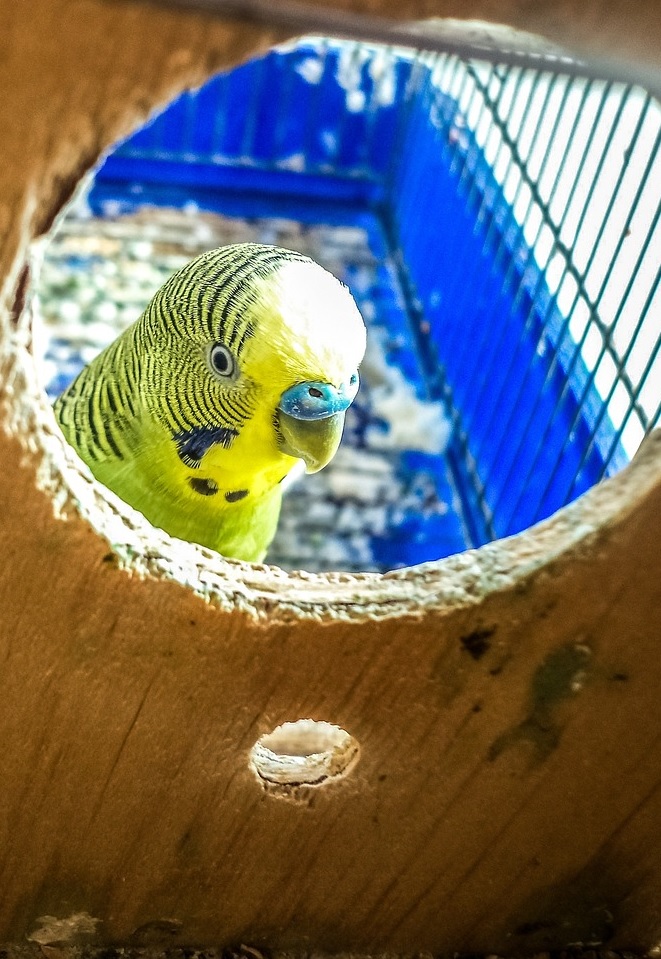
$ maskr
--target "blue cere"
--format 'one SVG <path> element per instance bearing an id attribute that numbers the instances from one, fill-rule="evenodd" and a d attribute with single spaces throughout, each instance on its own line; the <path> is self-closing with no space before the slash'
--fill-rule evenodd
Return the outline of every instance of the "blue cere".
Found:
<path id="1" fill-rule="evenodd" d="M 349 382 L 338 387 L 324 382 L 305 382 L 297 384 L 288 389 L 280 398 L 279 409 L 296 419 L 307 420 L 315 420 L 327 418 L 336 414 L 346 411 L 353 401 L 358 390 L 359 381 L 357 372 L 351 378 Z"/>

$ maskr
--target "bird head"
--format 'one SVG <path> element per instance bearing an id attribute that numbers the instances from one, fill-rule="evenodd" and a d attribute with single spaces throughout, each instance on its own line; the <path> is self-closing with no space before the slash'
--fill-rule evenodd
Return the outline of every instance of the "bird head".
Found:
<path id="1" fill-rule="evenodd" d="M 364 323 L 348 288 L 312 260 L 295 252 L 256 244 L 240 244 L 203 254 L 168 280 L 145 313 L 143 334 L 147 339 L 147 398 L 154 415 L 167 425 L 183 461 L 193 467 L 231 450 L 237 471 L 245 467 L 254 472 L 269 468 L 284 474 L 301 458 L 310 473 L 325 467 L 335 453 L 343 431 L 345 413 L 358 390 L 358 369 L 367 342 Z"/>

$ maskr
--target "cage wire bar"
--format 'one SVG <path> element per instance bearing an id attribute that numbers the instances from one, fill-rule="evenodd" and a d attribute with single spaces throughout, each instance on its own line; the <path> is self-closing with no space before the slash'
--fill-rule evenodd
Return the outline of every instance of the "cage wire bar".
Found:
<path id="1" fill-rule="evenodd" d="M 96 177 L 99 196 L 142 196 L 145 184 L 166 187 L 181 205 L 190 195 L 228 215 L 290 217 L 309 223 L 368 223 L 372 256 L 381 272 L 375 307 L 392 317 L 401 304 L 414 360 L 393 354 L 425 400 L 442 402 L 451 428 L 443 465 L 466 547 L 514 533 L 545 517 L 627 463 L 644 437 L 661 419 L 661 226 L 661 107 L 642 87 L 575 71 L 559 72 L 567 63 L 558 57 L 553 69 L 523 63 L 493 64 L 452 54 L 316 37 L 288 44 L 185 95 L 110 156 Z M 436 558 L 423 552 L 406 554 L 406 562 Z"/>
<path id="2" fill-rule="evenodd" d="M 443 55 L 419 56 L 407 98 L 418 106 L 418 126 L 436 125 L 435 144 L 482 239 L 480 248 L 448 242 L 454 262 L 438 272 L 450 278 L 445 289 L 430 292 L 428 276 L 409 277 L 406 286 L 419 301 L 417 310 L 439 333 L 434 344 L 445 383 L 443 392 L 478 478 L 485 526 L 499 536 L 514 532 L 546 514 L 553 499 L 566 503 L 586 488 L 585 466 L 596 452 L 600 457 L 597 479 L 615 472 L 633 455 L 644 435 L 658 423 L 661 386 L 659 295 L 661 168 L 658 151 L 661 129 L 659 104 L 643 91 L 629 85 L 511 67 L 492 67 Z M 401 269 L 411 262 L 414 244 L 423 242 L 418 230 L 410 240 L 402 224 L 415 224 L 415 205 L 439 211 L 443 206 L 400 180 L 390 233 L 402 239 Z M 523 327 L 514 343 L 494 297 L 485 305 L 493 273 L 502 268 L 502 289 L 512 292 L 514 311 L 525 302 Z M 589 427 L 571 472 L 566 472 L 567 453 L 583 418 Z M 555 463 L 543 463 L 557 423 L 568 418 Z M 490 175 L 511 210 L 512 222 L 505 222 Z M 447 238 L 436 234 L 418 259 L 427 260 L 431 241 L 437 252 Z M 419 135 L 410 121 L 403 126 L 401 145 Z M 523 372 L 517 365 L 526 360 L 528 336 L 533 338 L 533 360 Z M 564 378 L 559 390 L 551 388 L 558 372 Z M 534 386 L 534 401 L 526 404 L 525 394 Z M 465 322 L 446 322 L 449 313 Z M 443 233 L 447 217 L 436 226 Z M 510 495 L 515 473 L 516 496 Z"/>

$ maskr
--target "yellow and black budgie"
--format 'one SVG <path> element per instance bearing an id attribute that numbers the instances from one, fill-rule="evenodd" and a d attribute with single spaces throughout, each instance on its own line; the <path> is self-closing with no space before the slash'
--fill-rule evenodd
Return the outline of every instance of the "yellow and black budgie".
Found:
<path id="1" fill-rule="evenodd" d="M 308 257 L 290 250 L 250 243 L 221 248 L 201 255 L 171 277 L 155 295 L 141 317 L 82 371 L 55 403 L 55 413 L 65 436 L 98 479 L 170 535 L 214 548 L 227 557 L 261 562 L 277 528 L 284 479 L 301 459 L 310 473 L 319 470 L 333 458 L 342 434 L 345 413 L 358 389 L 358 367 L 365 351 L 366 329 L 349 289 Z"/>

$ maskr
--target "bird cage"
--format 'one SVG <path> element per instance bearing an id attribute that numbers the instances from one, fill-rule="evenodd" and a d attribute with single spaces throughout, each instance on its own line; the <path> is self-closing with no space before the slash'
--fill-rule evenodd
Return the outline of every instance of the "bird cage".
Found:
<path id="1" fill-rule="evenodd" d="M 358 398 L 348 414 L 345 440 L 336 461 L 285 499 L 281 526 L 268 559 L 287 568 L 384 570 L 439 558 L 519 531 L 544 518 L 626 464 L 659 418 L 661 397 L 659 258 L 661 193 L 661 112 L 655 100 L 640 87 L 523 64 L 504 66 L 364 43 L 308 38 L 272 51 L 185 94 L 107 157 L 95 176 L 85 208 L 65 221 L 42 277 L 42 312 L 53 298 L 73 304 L 76 269 L 91 262 L 102 276 L 104 252 L 88 242 L 103 217 L 107 242 L 125 241 L 127 271 L 141 261 L 164 276 L 200 250 L 242 238 L 300 248 L 336 273 L 352 290 L 368 326 L 368 351 Z M 95 348 L 78 329 L 74 342 L 55 327 L 47 350 L 51 393 L 56 396 Z M 85 294 L 95 317 L 89 340 L 98 335 L 99 301 L 109 302 L 107 283 L 98 295 Z M 142 304 L 127 301 L 123 322 L 135 319 L 160 282 L 156 273 Z M 89 245 L 76 253 L 74 239 L 82 236 Z"/>

